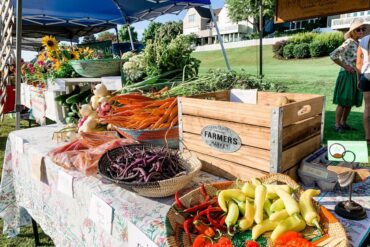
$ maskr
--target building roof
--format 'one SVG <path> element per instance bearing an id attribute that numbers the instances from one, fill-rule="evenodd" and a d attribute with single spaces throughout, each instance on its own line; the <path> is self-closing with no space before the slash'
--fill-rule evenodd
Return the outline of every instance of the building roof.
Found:
<path id="1" fill-rule="evenodd" d="M 211 14 L 209 8 L 201 7 L 195 7 L 194 9 L 196 10 L 201 17 L 211 19 Z"/>

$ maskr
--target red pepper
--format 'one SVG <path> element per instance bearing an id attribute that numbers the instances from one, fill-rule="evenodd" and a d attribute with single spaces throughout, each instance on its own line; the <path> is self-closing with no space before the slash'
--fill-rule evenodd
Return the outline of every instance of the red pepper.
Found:
<path id="1" fill-rule="evenodd" d="M 260 245 L 256 242 L 252 240 L 247 240 L 245 243 L 245 247 L 260 247 Z"/>
<path id="2" fill-rule="evenodd" d="M 179 197 L 179 194 L 178 190 L 175 194 L 175 198 L 177 207 L 180 208 L 185 208 L 185 207 L 182 203 Z"/>
<path id="3" fill-rule="evenodd" d="M 302 236 L 299 232 L 289 231 L 280 236 L 275 240 L 274 245 L 283 245 L 283 246 L 292 239 L 299 238 Z"/>
<path id="4" fill-rule="evenodd" d="M 225 223 L 226 217 L 228 216 L 225 215 L 220 219 L 219 224 L 223 226 Z"/>
<path id="5" fill-rule="evenodd" d="M 211 213 L 212 212 L 220 212 L 224 211 L 220 208 L 219 207 L 213 208 L 210 206 L 207 209 L 207 218 L 211 224 L 213 226 L 217 228 L 218 229 L 224 229 L 225 227 L 221 224 L 212 218 Z"/>
<path id="6" fill-rule="evenodd" d="M 217 243 L 212 246 L 214 247 L 233 247 L 231 240 L 229 238 L 222 236 L 218 241 Z"/>
<path id="7" fill-rule="evenodd" d="M 204 234 L 201 234 L 199 235 L 195 238 L 193 243 L 192 246 L 193 247 L 211 247 L 213 246 L 212 243 L 211 239 Z"/>
<path id="8" fill-rule="evenodd" d="M 312 247 L 317 246 L 313 244 L 307 240 L 301 237 L 299 237 L 297 238 L 291 239 L 291 240 L 287 242 L 285 246 L 288 247 Z"/>
<path id="9" fill-rule="evenodd" d="M 199 210 L 202 210 L 206 208 L 210 205 L 211 205 L 217 201 L 217 197 L 215 197 L 210 200 L 197 205 L 190 208 L 185 209 L 184 212 L 187 213 L 193 213 Z"/>
<path id="10" fill-rule="evenodd" d="M 196 229 L 197 229 L 198 233 L 204 234 L 209 237 L 213 237 L 215 236 L 215 232 L 212 227 L 209 226 L 197 220 L 198 221 L 194 221 L 193 224 L 194 224 Z"/>
<path id="11" fill-rule="evenodd" d="M 193 221 L 193 218 L 190 218 L 186 220 L 183 223 L 183 225 L 184 231 L 189 240 L 190 243 L 192 243 L 192 240 L 190 234 L 190 226 Z"/>
<path id="12" fill-rule="evenodd" d="M 200 191 L 203 196 L 206 202 L 207 201 L 209 200 L 209 195 L 208 195 L 204 184 L 201 184 L 200 189 Z"/>

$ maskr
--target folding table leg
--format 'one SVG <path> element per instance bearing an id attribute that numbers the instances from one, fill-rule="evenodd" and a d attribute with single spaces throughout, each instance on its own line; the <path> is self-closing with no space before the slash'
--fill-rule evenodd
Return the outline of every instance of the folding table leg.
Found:
<path id="1" fill-rule="evenodd" d="M 35 246 L 40 246 L 40 241 L 38 231 L 37 225 L 36 221 L 32 218 L 32 225 L 33 231 L 35 242 Z"/>

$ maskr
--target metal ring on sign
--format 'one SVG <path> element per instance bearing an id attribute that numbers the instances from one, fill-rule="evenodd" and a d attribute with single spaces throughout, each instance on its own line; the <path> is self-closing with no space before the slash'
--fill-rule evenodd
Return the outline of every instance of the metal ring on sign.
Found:
<path id="1" fill-rule="evenodd" d="M 347 150 L 349 151 L 345 151 L 342 156 L 343 161 L 350 163 L 354 162 L 356 160 L 356 156 L 354 152 Z M 345 159 L 346 152 L 347 153 L 352 153 L 354 158 L 353 159 L 352 161 L 349 161 Z"/>
<path id="2" fill-rule="evenodd" d="M 330 145 L 329 148 L 329 152 L 331 156 L 335 158 L 333 153 L 331 151 L 331 147 L 334 145 L 338 145 L 342 147 L 344 151 L 342 154 L 342 156 L 343 158 L 345 151 L 346 153 L 346 149 L 342 144 L 338 143 L 334 143 Z"/>

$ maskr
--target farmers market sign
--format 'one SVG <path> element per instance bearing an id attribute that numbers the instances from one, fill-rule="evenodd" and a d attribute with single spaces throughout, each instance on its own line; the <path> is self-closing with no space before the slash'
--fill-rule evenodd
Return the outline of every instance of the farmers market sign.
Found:
<path id="1" fill-rule="evenodd" d="M 226 127 L 217 125 L 211 125 L 204 127 L 201 132 L 202 139 L 206 144 L 212 148 L 222 152 L 229 153 L 235 152 L 240 149 L 241 145 L 241 140 L 239 136 L 232 130 Z"/>
<path id="2" fill-rule="evenodd" d="M 279 23 L 296 20 L 306 19 L 314 17 L 328 16 L 345 13 L 355 12 L 370 9 L 370 0 L 358 0 L 354 1 L 348 0 L 276 0 L 276 11 L 275 22 Z"/>

